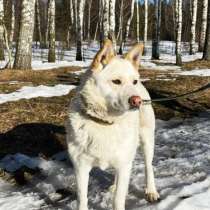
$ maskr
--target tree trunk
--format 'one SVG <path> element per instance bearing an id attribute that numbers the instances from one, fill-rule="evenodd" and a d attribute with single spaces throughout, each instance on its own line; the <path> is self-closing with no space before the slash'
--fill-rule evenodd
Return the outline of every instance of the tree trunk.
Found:
<path id="1" fill-rule="evenodd" d="M 90 40 L 90 30 L 91 26 L 90 28 L 91 20 L 91 10 L 92 0 L 89 0 L 88 5 L 88 16 L 87 31 L 87 38 L 89 42 Z"/>
<path id="2" fill-rule="evenodd" d="M 12 3 L 11 7 L 12 5 L 11 13 L 12 11 L 11 18 L 11 29 L 9 37 L 9 44 L 11 48 L 12 46 L 12 45 L 14 38 L 15 23 L 15 4 L 14 0 L 12 0 L 11 5 Z"/>
<path id="3" fill-rule="evenodd" d="M 210 61 L 210 0 L 208 0 L 208 9 L 207 24 L 206 36 L 204 50 L 203 59 L 209 61 Z"/>
<path id="4" fill-rule="evenodd" d="M 1 0 L 0 3 L 0 60 L 2 60 L 0 61 L 5 60 L 4 49 L 4 9 L 3 0 Z"/>
<path id="5" fill-rule="evenodd" d="M 203 52 L 204 48 L 205 40 L 206 32 L 207 24 L 207 20 L 208 4 L 208 0 L 201 0 L 203 1 L 202 10 L 202 17 L 201 30 L 200 34 L 199 47 L 199 52 Z"/>
<path id="6" fill-rule="evenodd" d="M 162 0 L 155 0 L 155 28 L 153 33 L 152 48 L 152 59 L 159 59 L 160 55 L 159 47 L 160 39 L 160 33 L 161 17 L 161 6 Z"/>
<path id="7" fill-rule="evenodd" d="M 120 37 L 120 42 L 122 42 L 122 36 L 123 22 L 123 12 L 124 2 L 123 1 L 125 0 L 121 0 L 120 7 L 119 22 L 119 27 L 117 35 L 117 39 L 118 41 Z"/>
<path id="8" fill-rule="evenodd" d="M 134 5 L 135 1 L 133 0 L 131 0 L 131 12 L 126 24 L 125 32 L 124 33 L 124 37 L 120 45 L 119 54 L 122 54 L 123 53 L 123 49 L 126 42 L 128 38 L 130 29 L 131 22 L 133 18 L 134 10 Z"/>
<path id="9" fill-rule="evenodd" d="M 48 7 L 49 13 L 48 11 L 49 17 L 49 37 L 48 35 L 49 39 L 49 45 L 48 58 L 48 62 L 55 62 L 56 58 L 55 53 L 55 0 L 49 0 L 48 3 Z"/>
<path id="10" fill-rule="evenodd" d="M 140 2 L 136 1 L 136 13 L 137 11 L 136 15 L 137 13 L 136 18 L 137 18 L 136 22 L 137 26 L 136 24 L 136 32 L 137 40 L 138 44 L 140 40 L 140 36 L 139 23 L 139 3 Z"/>
<path id="11" fill-rule="evenodd" d="M 196 28 L 197 12 L 197 0 L 193 0 L 192 3 L 192 17 L 191 30 L 190 45 L 190 55 L 192 55 L 196 53 L 195 45 L 196 33 Z"/>
<path id="12" fill-rule="evenodd" d="M 108 38 L 109 32 L 109 0 L 103 0 L 103 40 Z"/>
<path id="13" fill-rule="evenodd" d="M 175 3 L 175 14 L 176 30 L 176 64 L 178 65 L 182 65 L 181 49 L 181 45 L 182 29 L 182 0 L 176 0 Z"/>
<path id="14" fill-rule="evenodd" d="M 144 17 L 144 54 L 146 54 L 146 46 L 147 42 L 148 30 L 148 0 L 145 0 L 144 5 L 145 10 Z"/>
<path id="15" fill-rule="evenodd" d="M 85 0 L 78 0 L 77 5 L 77 45 L 76 56 L 76 60 L 80 61 L 83 60 L 82 51 L 83 32 L 83 20 L 84 14 Z"/>
<path id="16" fill-rule="evenodd" d="M 36 0 L 35 4 L 36 12 L 37 27 L 38 37 L 41 49 L 42 47 L 43 49 L 43 43 L 41 31 L 41 27 L 40 14 L 40 7 L 39 0 Z"/>
<path id="17" fill-rule="evenodd" d="M 31 1 L 26 0 L 22 0 L 22 3 L 20 25 L 18 37 L 15 59 L 13 68 L 16 69 L 23 69 L 21 70 L 31 69 L 32 55 L 32 44 L 33 40 L 34 22 L 35 4 L 35 0 L 29 0 Z"/>
<path id="18" fill-rule="evenodd" d="M 116 45 L 115 30 L 115 25 L 116 27 L 115 23 L 116 19 L 115 21 L 115 8 L 116 0 L 110 0 L 109 3 L 109 38 L 112 40 L 113 44 L 113 45 L 115 48 L 116 50 Z"/>

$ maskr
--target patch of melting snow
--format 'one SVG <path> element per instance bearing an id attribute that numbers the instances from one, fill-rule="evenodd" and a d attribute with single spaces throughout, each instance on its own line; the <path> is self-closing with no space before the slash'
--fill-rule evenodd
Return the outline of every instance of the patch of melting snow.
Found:
<path id="1" fill-rule="evenodd" d="M 197 76 L 206 77 L 210 77 L 210 69 L 194 69 L 196 70 L 187 71 L 177 72 L 176 74 L 187 76 Z"/>
<path id="2" fill-rule="evenodd" d="M 0 94 L 0 104 L 7 103 L 5 102 L 17 101 L 21 99 L 29 99 L 39 97 L 49 97 L 66 95 L 73 89 L 76 87 L 72 85 L 65 85 L 57 84 L 59 85 L 51 86 L 46 86 L 42 85 L 34 87 L 25 86 L 18 90 L 14 92 L 7 94 Z"/>
<path id="3" fill-rule="evenodd" d="M 130 184 L 129 193 L 126 201 L 127 209 L 132 210 L 136 210 L 140 209 L 147 210 L 191 210 L 195 209 L 204 210 L 210 209 L 210 170 L 210 155 L 209 151 L 210 147 L 210 126 L 209 115 L 206 114 L 196 118 L 184 120 L 174 120 L 166 121 L 157 120 L 156 139 L 154 164 L 157 187 L 161 196 L 161 200 L 159 203 L 149 204 L 145 201 L 143 193 L 144 183 L 144 166 L 142 154 L 139 151 L 134 162 Z M 75 210 L 76 206 L 76 189 L 74 173 L 70 163 L 66 152 L 62 152 L 55 155 L 50 159 L 46 160 L 40 157 L 36 157 L 32 158 L 22 154 L 8 155 L 0 161 L 0 167 L 7 170 L 14 171 L 23 166 L 34 168 L 40 168 L 40 173 L 44 176 L 36 176 L 26 185 L 22 187 L 13 187 L 0 178 L 0 209 L 15 210 L 19 210 L 50 209 L 54 210 L 61 209 L 66 209 Z M 97 209 L 111 209 L 112 200 L 112 193 L 108 191 L 109 186 L 113 183 L 113 170 L 102 172 L 98 169 L 91 173 L 89 192 L 90 210 Z M 66 190 L 67 193 L 64 197 L 61 190 Z"/>

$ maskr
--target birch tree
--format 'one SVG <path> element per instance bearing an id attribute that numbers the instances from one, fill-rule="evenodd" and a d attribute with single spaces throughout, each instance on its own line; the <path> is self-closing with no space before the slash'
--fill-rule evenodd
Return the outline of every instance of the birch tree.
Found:
<path id="1" fill-rule="evenodd" d="M 181 49 L 181 45 L 182 29 L 182 0 L 175 0 L 175 17 L 176 33 L 176 64 L 178 65 L 182 65 Z"/>
<path id="2" fill-rule="evenodd" d="M 193 53 L 194 55 L 196 51 L 195 46 L 196 32 L 196 28 L 197 12 L 197 5 L 198 1 L 196 0 L 192 0 L 192 16 L 191 29 L 190 44 L 190 52 L 191 56 Z"/>
<path id="3" fill-rule="evenodd" d="M 10 47 L 12 47 L 12 43 L 14 39 L 14 35 L 15 25 L 15 4 L 14 0 L 12 0 L 11 3 L 11 28 L 9 36 L 9 41 Z"/>
<path id="4" fill-rule="evenodd" d="M 48 62 L 55 62 L 56 58 L 55 51 L 55 0 L 48 0 L 48 7 L 49 13 L 48 11 L 49 17 L 49 23 L 48 21 L 49 27 L 48 25 L 49 29 L 49 36 L 48 34 L 49 41 L 49 45 L 48 58 Z"/>
<path id="5" fill-rule="evenodd" d="M 131 22 L 133 18 L 134 12 L 134 6 L 135 0 L 131 0 L 131 6 L 130 15 L 127 21 L 126 25 L 123 39 L 120 45 L 119 54 L 122 54 L 123 53 L 123 49 L 126 42 L 128 38 L 130 29 Z"/>
<path id="6" fill-rule="evenodd" d="M 147 42 L 148 27 L 148 0 L 145 0 L 144 3 L 144 12 L 145 10 L 144 17 L 144 53 L 146 53 L 146 49 L 145 51 Z"/>
<path id="7" fill-rule="evenodd" d="M 5 60 L 4 51 L 4 9 L 3 0 L 0 0 L 0 60 Z"/>
<path id="8" fill-rule="evenodd" d="M 159 49 L 160 37 L 160 33 L 161 17 L 161 6 L 162 0 L 155 0 L 155 26 L 153 34 L 152 47 L 152 59 L 159 59 L 160 54 Z"/>
<path id="9" fill-rule="evenodd" d="M 22 0 L 21 5 L 21 13 L 20 26 L 18 35 L 18 39 L 16 48 L 16 52 L 14 64 L 13 68 L 16 69 L 23 69 L 21 70 L 31 69 L 32 53 L 33 32 L 34 30 L 34 22 L 35 4 L 35 0 L 29 0 L 31 1 L 26 0 Z"/>
<path id="10" fill-rule="evenodd" d="M 137 40 L 138 44 L 140 40 L 139 41 L 140 37 L 139 23 L 139 1 L 136 1 L 136 13 L 137 11 L 136 16 L 137 19 L 136 22 L 137 26 L 136 24 L 136 32 Z"/>
<path id="11" fill-rule="evenodd" d="M 199 43 L 199 52 L 203 52 L 204 48 L 205 39 L 206 33 L 207 24 L 207 20 L 208 4 L 208 0 L 202 0 L 202 18 L 201 29 Z"/>
<path id="12" fill-rule="evenodd" d="M 109 0 L 103 0 L 103 37 L 104 35 L 103 39 L 107 39 L 109 34 Z"/>
<path id="13" fill-rule="evenodd" d="M 113 45 L 116 49 L 116 45 L 115 30 L 115 25 L 116 27 L 115 21 L 116 23 L 115 16 L 115 8 L 116 0 L 110 0 L 109 3 L 109 38 L 112 40 L 113 44 Z"/>
<path id="14" fill-rule="evenodd" d="M 83 60 L 82 51 L 83 32 L 83 22 L 84 14 L 85 0 L 78 0 L 77 3 L 77 30 L 76 37 L 77 41 L 76 42 L 77 46 L 76 55 L 76 60 L 80 60 L 79 61 Z"/>
<path id="15" fill-rule="evenodd" d="M 210 0 L 208 0 L 208 9 L 207 24 L 206 36 L 205 43 L 203 57 L 204 60 L 210 61 Z"/>

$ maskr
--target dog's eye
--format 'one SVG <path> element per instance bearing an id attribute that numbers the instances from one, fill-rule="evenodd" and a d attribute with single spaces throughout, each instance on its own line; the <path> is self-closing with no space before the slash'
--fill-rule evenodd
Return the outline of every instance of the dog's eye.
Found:
<path id="1" fill-rule="evenodd" d="M 117 79 L 116 80 L 112 80 L 113 83 L 117 85 L 118 85 L 122 84 L 121 80 Z"/>
<path id="2" fill-rule="evenodd" d="M 138 82 L 138 80 L 134 80 L 133 83 L 135 86 Z"/>

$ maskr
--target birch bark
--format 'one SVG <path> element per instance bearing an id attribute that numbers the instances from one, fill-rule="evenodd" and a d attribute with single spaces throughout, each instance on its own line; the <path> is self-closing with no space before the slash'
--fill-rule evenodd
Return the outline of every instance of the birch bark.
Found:
<path id="1" fill-rule="evenodd" d="M 144 18 L 144 54 L 146 54 L 146 46 L 147 42 L 148 30 L 148 0 L 145 0 L 144 5 L 144 11 L 145 9 Z"/>
<path id="2" fill-rule="evenodd" d="M 48 58 L 48 62 L 55 62 L 56 58 L 55 51 L 55 0 L 49 0 L 48 3 L 48 7 L 49 13 L 48 11 L 49 17 L 49 24 L 48 22 L 49 26 L 49 36 L 48 34 L 49 40 L 49 45 Z"/>
<path id="3" fill-rule="evenodd" d="M 122 54 L 123 53 L 123 49 L 126 42 L 128 38 L 130 29 L 131 22 L 133 18 L 134 12 L 134 6 L 135 0 L 131 0 L 131 8 L 130 15 L 127 21 L 125 30 L 124 35 L 124 37 L 120 45 L 119 54 Z"/>
<path id="4" fill-rule="evenodd" d="M 76 60 L 80 60 L 79 61 L 83 60 L 82 51 L 83 32 L 83 20 L 84 14 L 85 0 L 78 0 L 77 5 L 77 37 L 76 35 L 77 41 L 77 45 L 76 56 Z"/>
<path id="5" fill-rule="evenodd" d="M 181 45 L 182 29 L 182 0 L 176 0 L 175 3 L 175 15 L 176 31 L 176 64 L 178 65 L 182 65 L 181 49 Z"/>
<path id="6" fill-rule="evenodd" d="M 197 0 L 193 0 L 192 3 L 192 16 L 191 31 L 190 46 L 190 55 L 195 54 L 196 51 L 195 46 L 196 32 L 196 28 L 197 12 L 197 6 L 198 2 Z"/>
<path id="7" fill-rule="evenodd" d="M 208 5 L 208 0 L 202 0 L 203 5 L 202 6 L 202 17 L 201 30 L 200 34 L 199 47 L 199 52 L 203 52 L 204 48 L 206 33 L 207 25 L 207 21 Z"/>
<path id="8" fill-rule="evenodd" d="M 22 0 L 21 9 L 21 13 L 20 26 L 18 35 L 18 39 L 16 48 L 16 52 L 14 64 L 13 68 L 16 69 L 20 69 L 24 70 L 31 69 L 32 53 L 33 32 L 34 30 L 34 22 L 35 4 L 35 0 L 29 0 L 31 1 L 26 0 Z"/>

